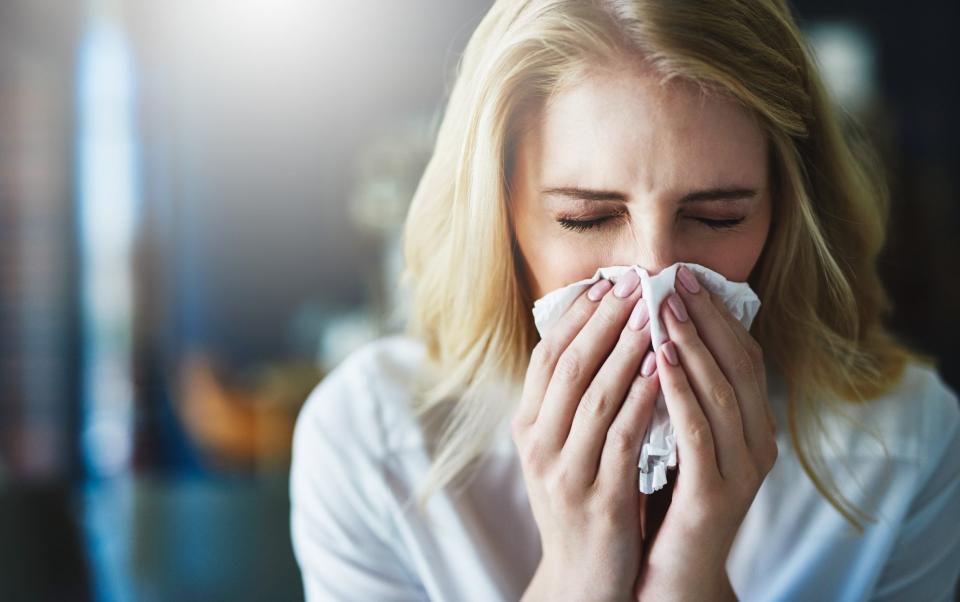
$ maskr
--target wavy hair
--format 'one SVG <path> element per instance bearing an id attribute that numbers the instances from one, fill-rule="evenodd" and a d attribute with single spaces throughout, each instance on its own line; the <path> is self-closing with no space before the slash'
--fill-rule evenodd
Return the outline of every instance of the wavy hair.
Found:
<path id="1" fill-rule="evenodd" d="M 860 532 L 871 517 L 841 494 L 822 454 L 823 419 L 828 409 L 868 401 L 895 386 L 910 358 L 930 360 L 906 349 L 883 326 L 892 308 L 875 265 L 886 237 L 889 197 L 876 156 L 866 143 L 846 132 L 841 113 L 832 105 L 803 38 L 784 0 L 498 0 L 479 24 L 462 55 L 432 155 L 412 199 L 404 231 L 404 269 L 401 281 L 411 291 L 407 333 L 425 342 L 428 361 L 413 408 L 426 433 L 432 465 L 416 496 L 422 510 L 433 492 L 472 474 L 470 467 L 482 457 L 517 401 L 531 352 L 538 339 L 530 311 L 532 304 L 510 219 L 509 186 L 518 135 L 556 92 L 576 83 L 590 65 L 639 60 L 652 67 L 664 83 L 675 78 L 696 83 L 703 92 L 727 94 L 757 117 L 769 141 L 773 194 L 773 218 L 766 245 L 748 281 L 764 302 L 750 330 L 788 387 L 789 434 L 803 468 L 822 495 Z"/>

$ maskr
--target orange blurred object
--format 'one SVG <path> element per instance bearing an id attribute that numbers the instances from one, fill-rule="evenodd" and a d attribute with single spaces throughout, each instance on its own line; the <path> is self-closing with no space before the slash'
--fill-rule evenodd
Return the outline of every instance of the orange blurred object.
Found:
<path id="1" fill-rule="evenodd" d="M 310 390 L 321 378 L 320 370 L 311 364 L 300 363 L 271 366 L 258 371 L 250 386 L 240 387 L 227 385 L 217 376 L 210 358 L 204 353 L 194 353 L 184 360 L 179 372 L 179 394 L 174 403 L 176 413 L 191 439 L 204 451 L 207 459 L 219 468 L 238 470 L 259 470 L 286 469 L 289 464 L 293 428 L 297 413 Z"/>

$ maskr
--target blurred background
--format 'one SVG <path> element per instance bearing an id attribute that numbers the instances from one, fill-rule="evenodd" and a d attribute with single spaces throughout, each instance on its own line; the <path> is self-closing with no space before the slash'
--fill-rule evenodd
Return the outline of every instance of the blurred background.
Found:
<path id="1" fill-rule="evenodd" d="M 396 291 L 401 221 L 428 155 L 459 54 L 490 3 L 477 1 L 271 0 L 0 0 L 0 600 L 300 600 L 303 594 L 289 539 L 287 477 L 293 421 L 309 390 L 352 349 L 373 338 L 402 329 L 403 299 Z M 862 124 L 883 155 L 894 200 L 891 242 L 880 266 L 897 308 L 890 326 L 903 340 L 939 359 L 942 377 L 960 391 L 957 340 L 960 244 L 958 75 L 952 64 L 958 8 L 953 1 L 912 3 L 798 1 L 794 4 L 838 103 Z"/>

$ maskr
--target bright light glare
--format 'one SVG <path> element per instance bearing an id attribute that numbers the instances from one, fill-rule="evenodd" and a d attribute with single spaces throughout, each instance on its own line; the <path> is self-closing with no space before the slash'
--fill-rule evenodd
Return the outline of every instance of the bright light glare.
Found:
<path id="1" fill-rule="evenodd" d="M 129 50 L 120 31 L 107 21 L 96 21 L 91 26 L 81 50 L 79 65 L 78 200 L 84 364 L 82 369 L 84 408 L 83 444 L 88 468 L 93 476 L 111 476 L 121 474 L 129 467 L 132 451 L 133 423 L 132 352 L 133 295 L 131 262 L 137 200 L 136 195 L 132 105 L 133 101 L 133 78 Z"/>
<path id="2" fill-rule="evenodd" d="M 855 25 L 837 22 L 826 22 L 813 27 L 808 34 L 824 77 L 827 86 L 837 102 L 851 112 L 858 113 L 867 107 L 875 95 L 875 65 L 876 61 L 873 43 L 863 29 Z"/>

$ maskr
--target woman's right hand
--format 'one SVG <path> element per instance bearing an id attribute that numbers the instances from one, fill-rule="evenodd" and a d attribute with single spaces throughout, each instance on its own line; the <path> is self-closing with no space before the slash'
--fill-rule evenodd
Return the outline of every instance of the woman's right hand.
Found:
<path id="1" fill-rule="evenodd" d="M 531 506 L 540 533 L 542 548 L 541 563 L 522 600 L 626 600 L 637 578 L 641 557 L 641 519 L 644 497 L 638 490 L 638 458 L 659 388 L 655 357 L 649 352 L 650 336 L 645 303 L 640 303 L 639 277 L 629 270 L 614 288 L 609 280 L 600 280 L 578 298 L 534 349 L 525 378 L 520 406 L 511 423 L 513 440 L 518 449 Z"/>

